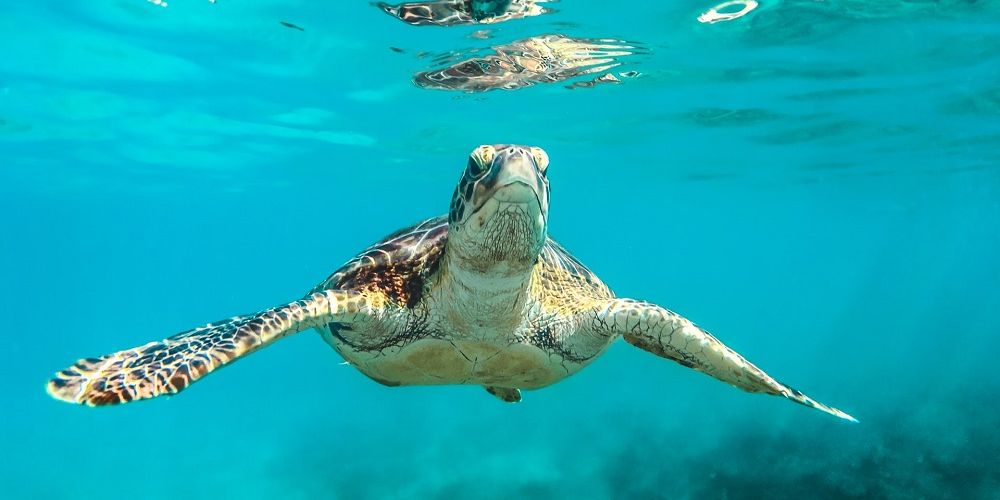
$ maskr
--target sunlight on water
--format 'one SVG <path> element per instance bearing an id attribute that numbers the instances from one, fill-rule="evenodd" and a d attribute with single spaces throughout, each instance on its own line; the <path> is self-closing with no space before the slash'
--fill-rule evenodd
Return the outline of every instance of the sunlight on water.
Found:
<path id="1" fill-rule="evenodd" d="M 1000 2 L 984 0 L 806 0 L 615 2 L 592 0 L 438 0 L 398 3 L 244 0 L 113 0 L 102 2 L 8 2 L 0 19 L 0 262 L 7 322 L 2 479 L 6 498 L 1000 498 L 1000 386 L 993 375 L 1000 311 Z M 856 426 L 775 397 L 751 395 L 619 341 L 581 373 L 506 405 L 476 386 L 383 387 L 363 375 L 312 333 L 297 335 L 202 380 L 179 396 L 105 409 L 78 408 L 47 397 L 44 382 L 75 360 L 141 345 L 205 323 L 294 301 L 357 253 L 391 232 L 447 211 L 475 146 L 507 143 L 543 147 L 551 161 L 548 232 L 621 296 L 651 301 L 685 315 L 781 381 L 861 419 Z"/>

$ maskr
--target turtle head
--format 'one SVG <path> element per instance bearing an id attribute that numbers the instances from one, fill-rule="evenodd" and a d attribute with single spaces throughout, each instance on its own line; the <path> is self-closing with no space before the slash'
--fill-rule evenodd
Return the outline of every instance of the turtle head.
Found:
<path id="1" fill-rule="evenodd" d="M 515 145 L 484 145 L 475 149 L 470 155 L 467 166 L 453 196 L 449 216 L 448 249 L 464 268 L 481 273 L 517 274 L 531 268 L 535 263 L 546 239 L 549 196 L 549 183 L 547 179 L 548 156 L 541 148 Z"/>

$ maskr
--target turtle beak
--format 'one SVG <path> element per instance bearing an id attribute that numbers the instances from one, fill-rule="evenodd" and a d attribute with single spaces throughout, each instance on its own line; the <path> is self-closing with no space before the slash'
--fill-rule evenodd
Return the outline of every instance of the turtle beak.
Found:
<path id="1" fill-rule="evenodd" d="M 496 174 L 492 198 L 500 202 L 524 204 L 534 202 L 541 208 L 544 206 L 542 200 L 545 190 L 542 176 L 531 152 L 524 148 L 513 146 L 498 151 L 493 163 Z"/>

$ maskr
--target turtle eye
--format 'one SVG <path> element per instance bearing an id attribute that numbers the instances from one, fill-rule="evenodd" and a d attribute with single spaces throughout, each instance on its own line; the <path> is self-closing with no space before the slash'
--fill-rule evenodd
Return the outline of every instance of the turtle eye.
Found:
<path id="1" fill-rule="evenodd" d="M 495 156 L 495 149 L 491 146 L 480 146 L 478 149 L 479 156 L 481 159 L 483 165 L 488 165 L 492 163 Z"/>
<path id="2" fill-rule="evenodd" d="M 545 175 L 549 164 L 549 160 L 548 156 L 546 152 L 540 148 L 536 147 L 531 147 L 530 149 L 534 158 L 536 165 L 539 170 L 539 172 Z"/>

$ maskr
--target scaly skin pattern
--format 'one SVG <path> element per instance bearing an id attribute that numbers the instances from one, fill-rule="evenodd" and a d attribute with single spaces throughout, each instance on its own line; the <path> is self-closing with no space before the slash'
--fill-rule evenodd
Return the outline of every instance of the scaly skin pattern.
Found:
<path id="1" fill-rule="evenodd" d="M 142 346 L 82 360 L 55 375 L 48 385 L 48 392 L 57 399 L 94 406 L 120 403 L 180 392 L 202 376 L 293 333 L 315 328 L 350 364 L 374 380 L 389 386 L 412 385 L 477 384 L 502 401 L 520 402 L 522 389 L 538 389 L 555 383 L 586 367 L 620 336 L 638 348 L 709 375 L 746 391 L 776 395 L 851 421 L 851 415 L 822 404 L 781 383 L 687 319 L 652 303 L 618 298 L 596 276 L 548 236 L 549 183 L 547 154 L 539 148 L 494 144 L 474 150 L 453 195 L 449 213 L 394 233 L 348 262 L 300 300 L 254 314 L 213 323 Z"/>
<path id="2" fill-rule="evenodd" d="M 48 383 L 47 390 L 54 398 L 94 406 L 117 404 L 179 392 L 205 375 L 240 357 L 251 353 L 287 335 L 323 325 L 333 319 L 352 320 L 371 314 L 367 298 L 357 293 L 331 290 L 314 293 L 303 299 L 249 316 L 239 316 L 211 323 L 162 340 L 95 358 L 82 359 L 59 373 Z"/>

